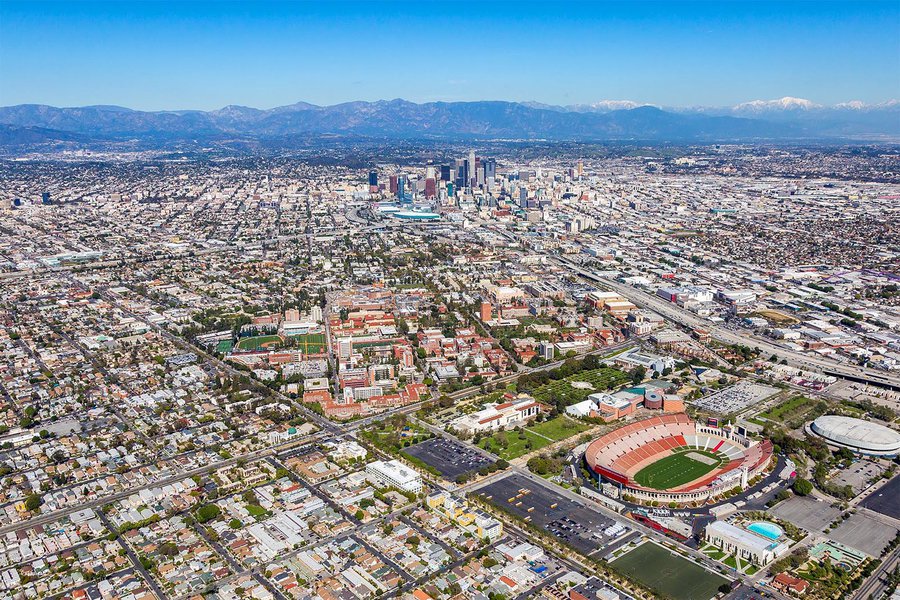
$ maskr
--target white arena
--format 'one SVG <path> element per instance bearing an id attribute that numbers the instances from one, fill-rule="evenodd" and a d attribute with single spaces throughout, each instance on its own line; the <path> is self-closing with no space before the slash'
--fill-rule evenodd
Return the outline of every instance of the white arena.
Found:
<path id="1" fill-rule="evenodd" d="M 835 446 L 844 447 L 863 454 L 879 456 L 897 456 L 900 451 L 900 433 L 883 425 L 876 423 L 846 416 L 826 415 L 818 418 L 810 424 L 810 430 Z"/>

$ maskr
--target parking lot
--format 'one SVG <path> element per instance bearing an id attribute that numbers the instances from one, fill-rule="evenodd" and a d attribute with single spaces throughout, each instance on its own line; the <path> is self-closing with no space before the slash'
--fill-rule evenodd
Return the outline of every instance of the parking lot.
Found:
<path id="1" fill-rule="evenodd" d="M 860 505 L 874 511 L 894 518 L 900 520 L 900 477 L 895 477 L 889 483 L 869 495 Z"/>
<path id="2" fill-rule="evenodd" d="M 820 533 L 832 522 L 840 516 L 841 512 L 838 508 L 832 507 L 829 502 L 821 502 L 809 497 L 803 497 L 795 496 L 778 504 L 770 510 L 772 514 L 793 524 L 811 533 Z"/>
<path id="3" fill-rule="evenodd" d="M 483 467 L 491 465 L 493 461 L 476 451 L 455 441 L 440 437 L 435 437 L 404 449 L 403 452 L 419 459 L 438 470 L 442 476 L 451 481 L 456 479 L 459 475 L 477 470 Z"/>
<path id="4" fill-rule="evenodd" d="M 739 412 L 750 406 L 758 403 L 778 392 L 778 388 L 742 380 L 734 385 L 697 400 L 693 404 L 699 408 L 721 414 L 731 414 Z"/>
<path id="5" fill-rule="evenodd" d="M 898 530 L 872 517 L 858 512 L 845 521 L 829 534 L 829 538 L 855 549 L 860 550 L 877 558 L 881 552 L 896 535 Z"/>
<path id="6" fill-rule="evenodd" d="M 876 477 L 880 477 L 887 467 L 874 460 L 859 460 L 842 470 L 832 478 L 833 483 L 838 486 L 850 485 L 856 495 L 867 488 L 869 481 Z"/>
<path id="7" fill-rule="evenodd" d="M 497 506 L 548 532 L 575 549 L 585 554 L 594 553 L 628 534 L 632 530 L 623 522 L 619 532 L 607 534 L 603 532 L 615 526 L 618 522 L 599 513 L 589 507 L 577 503 L 546 487 L 518 474 L 513 474 L 479 489 L 477 493 L 489 499 Z"/>

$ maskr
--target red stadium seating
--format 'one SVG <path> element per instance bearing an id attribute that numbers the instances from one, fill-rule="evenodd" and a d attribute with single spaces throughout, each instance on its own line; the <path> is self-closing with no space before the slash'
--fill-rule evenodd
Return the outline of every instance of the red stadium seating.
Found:
<path id="1" fill-rule="evenodd" d="M 679 492 L 697 490 L 709 485 L 722 475 L 745 466 L 751 471 L 763 464 L 772 456 L 772 444 L 768 440 L 745 448 L 737 443 L 713 434 L 697 432 L 697 425 L 685 414 L 679 413 L 652 417 L 626 425 L 595 440 L 589 445 L 585 453 L 586 460 L 592 469 L 606 478 L 639 489 L 643 489 L 634 482 L 633 476 L 643 468 L 681 449 L 699 448 L 718 453 L 731 460 L 701 478 L 671 491 Z M 606 474 L 611 472 L 616 477 L 611 477 Z M 686 438 L 692 438 L 690 444 Z"/>

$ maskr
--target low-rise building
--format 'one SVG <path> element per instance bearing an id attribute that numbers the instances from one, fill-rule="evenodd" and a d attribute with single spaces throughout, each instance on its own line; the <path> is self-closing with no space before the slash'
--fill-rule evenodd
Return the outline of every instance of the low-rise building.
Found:
<path id="1" fill-rule="evenodd" d="M 789 547 L 787 543 L 772 540 L 724 521 L 715 521 L 706 527 L 705 540 L 727 553 L 733 554 L 742 560 L 758 565 L 765 565 L 773 561 L 787 551 Z"/>
<path id="2" fill-rule="evenodd" d="M 457 430 L 474 432 L 483 431 L 498 430 L 523 423 L 533 418 L 542 411 L 542 405 L 531 397 L 523 394 L 515 398 L 499 404 L 486 404 L 482 410 L 466 415 L 461 416 L 453 421 L 453 425 Z"/>
<path id="3" fill-rule="evenodd" d="M 366 467 L 366 475 L 377 484 L 389 487 L 394 487 L 402 491 L 415 493 L 419 493 L 423 489 L 423 484 L 421 476 L 411 468 L 407 467 L 397 460 L 383 461 L 379 460 L 368 464 Z"/>

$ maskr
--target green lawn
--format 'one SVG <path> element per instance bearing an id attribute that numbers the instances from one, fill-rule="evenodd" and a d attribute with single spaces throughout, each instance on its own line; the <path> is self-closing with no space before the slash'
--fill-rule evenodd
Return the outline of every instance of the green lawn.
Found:
<path id="1" fill-rule="evenodd" d="M 536 424 L 527 428 L 527 430 L 549 438 L 555 441 L 561 440 L 583 432 L 590 428 L 588 425 L 574 420 L 564 415 L 561 415 L 551 420 Z"/>
<path id="2" fill-rule="evenodd" d="M 268 513 L 263 507 L 256 504 L 247 504 L 246 509 L 250 515 L 258 519 L 260 517 Z"/>
<path id="3" fill-rule="evenodd" d="M 526 430 L 522 435 L 512 431 L 497 433 L 503 433 L 503 436 L 494 435 L 484 439 L 478 444 L 483 448 L 497 455 L 504 460 L 511 460 L 527 453 L 544 447 L 553 442 Z M 507 441 L 506 445 L 502 445 L 499 441 L 505 437 Z"/>
<path id="4" fill-rule="evenodd" d="M 276 335 L 265 335 L 263 336 L 255 336 L 240 339 L 237 344 L 237 348 L 243 350 L 252 350 L 261 349 L 265 347 L 271 348 L 280 347 L 282 344 L 282 340 L 280 336 Z"/>
<path id="5" fill-rule="evenodd" d="M 778 405 L 759 415 L 759 416 L 769 420 L 780 421 L 787 417 L 804 414 L 812 408 L 814 401 L 803 396 L 796 396 Z M 807 403 L 810 407 L 806 407 Z"/>
<path id="6" fill-rule="evenodd" d="M 710 572 L 693 562 L 677 555 L 654 543 L 647 542 L 630 552 L 612 561 L 610 565 L 613 569 L 641 583 L 663 596 L 678 600 L 708 600 L 717 594 L 719 586 L 729 581 L 725 578 Z"/>
<path id="7" fill-rule="evenodd" d="M 521 434 L 511 430 L 497 433 L 480 441 L 479 446 L 496 454 L 505 460 L 510 460 L 539 449 L 587 430 L 590 427 L 560 414 L 560 416 L 524 429 Z M 507 442 L 505 446 L 501 444 L 500 440 L 505 438 Z"/>
<path id="8" fill-rule="evenodd" d="M 696 450 L 678 453 L 666 457 L 644 468 L 634 476 L 635 481 L 643 486 L 661 490 L 673 488 L 690 482 L 708 473 L 721 464 L 722 459 L 713 453 Z M 708 464 L 692 459 L 686 455 L 690 453 L 697 453 L 715 459 L 714 463 Z"/>
<path id="9" fill-rule="evenodd" d="M 557 399 L 561 399 L 567 406 L 585 400 L 590 394 L 615 388 L 627 382 L 630 378 L 628 374 L 614 368 L 599 368 L 588 371 L 584 371 L 568 377 L 542 385 L 528 392 L 538 401 L 546 403 L 554 404 Z M 580 389 L 572 386 L 572 382 L 585 382 L 591 384 L 593 389 Z"/>

